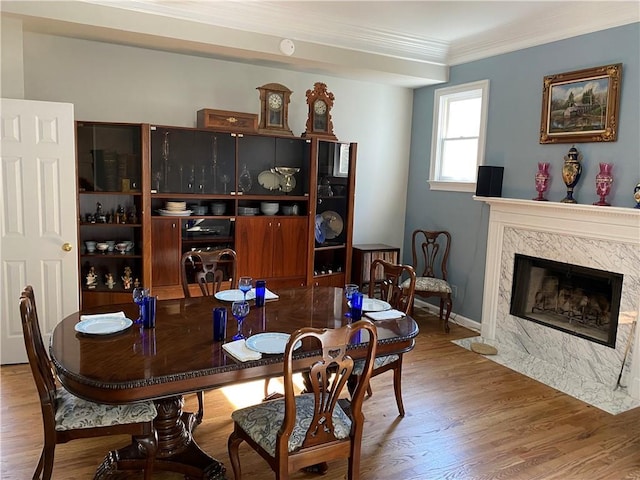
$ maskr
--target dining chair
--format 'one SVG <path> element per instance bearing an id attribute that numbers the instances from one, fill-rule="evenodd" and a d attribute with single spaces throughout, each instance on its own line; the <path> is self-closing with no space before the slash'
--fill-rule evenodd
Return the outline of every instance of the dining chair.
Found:
<path id="1" fill-rule="evenodd" d="M 416 279 L 415 296 L 426 298 L 439 297 L 439 318 L 444 327 L 446 333 L 450 332 L 449 319 L 452 308 L 452 289 L 447 280 L 447 268 L 451 245 L 451 234 L 446 231 L 431 231 L 418 229 L 412 233 L 412 264 L 416 272 L 420 272 Z"/>
<path id="2" fill-rule="evenodd" d="M 409 313 L 413 304 L 416 281 L 416 275 L 412 266 L 394 264 L 377 258 L 370 265 L 370 279 L 378 278 L 377 282 L 371 281 L 369 285 L 368 296 L 372 298 L 378 298 L 387 302 L 395 309 L 405 314 Z M 374 377 L 388 371 L 393 371 L 394 379 L 394 391 L 400 417 L 406 416 L 402 399 L 401 386 L 402 366 L 403 354 L 382 355 L 375 358 L 373 371 L 371 376 Z M 358 377 L 362 374 L 364 367 L 364 361 L 357 360 L 349 384 L 349 390 L 353 390 L 353 385 L 359 383 Z M 369 397 L 373 394 L 370 384 L 366 391 Z"/>
<path id="3" fill-rule="evenodd" d="M 193 297 L 189 288 L 189 280 L 193 278 L 199 287 L 203 296 L 208 296 L 213 295 L 222 289 L 223 282 L 229 282 L 232 289 L 237 282 L 236 274 L 237 262 L 236 252 L 232 249 L 226 248 L 213 250 L 196 250 L 185 252 L 181 258 L 181 280 L 184 296 L 187 298 Z"/>
<path id="4" fill-rule="evenodd" d="M 43 341 L 38 319 L 34 294 L 31 286 L 26 286 L 20 297 L 20 309 L 25 346 L 30 366 L 40 399 L 44 432 L 44 446 L 32 479 L 49 480 L 52 476 L 55 446 L 75 439 L 114 435 L 128 434 L 142 451 L 146 453 L 146 460 L 143 466 L 145 480 L 151 480 L 157 445 L 157 435 L 153 423 L 156 413 L 155 404 L 150 401 L 127 405 L 109 405 L 95 403 L 78 398 L 57 384 L 52 365 Z M 139 463 L 131 462 L 131 469 L 141 470 Z"/>
<path id="5" fill-rule="evenodd" d="M 348 458 L 348 480 L 360 479 L 360 458 L 364 419 L 362 403 L 373 367 L 377 342 L 377 329 L 371 321 L 364 319 L 340 328 L 330 329 L 303 328 L 293 333 L 288 341 L 284 356 L 284 397 L 234 411 L 231 416 L 235 427 L 228 440 L 228 451 L 235 480 L 241 480 L 241 468 L 239 456 L 239 446 L 244 441 L 264 458 L 275 473 L 275 479 L 286 480 L 291 473 L 303 468 L 342 458 Z M 350 401 L 339 398 L 353 370 L 354 364 L 349 348 L 359 334 L 364 342 L 368 337 L 363 373 Z M 294 390 L 294 357 L 298 342 L 304 342 L 305 350 L 318 348 L 318 356 L 295 358 L 296 367 L 305 369 L 310 381 L 304 393 L 296 394 Z"/>
<path id="6" fill-rule="evenodd" d="M 237 283 L 236 273 L 237 263 L 237 256 L 235 250 L 228 248 L 211 250 L 196 250 L 185 252 L 181 258 L 181 282 L 185 298 L 191 298 L 192 296 L 189 286 L 189 279 L 194 278 L 203 296 L 212 296 L 222 289 L 223 283 L 228 281 L 232 289 Z M 195 416 L 196 425 L 201 423 L 204 413 L 204 391 L 197 392 L 198 410 Z"/>

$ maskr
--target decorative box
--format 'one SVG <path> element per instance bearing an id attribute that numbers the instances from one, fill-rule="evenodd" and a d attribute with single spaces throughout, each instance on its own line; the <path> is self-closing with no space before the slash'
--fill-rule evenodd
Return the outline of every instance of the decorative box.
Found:
<path id="1" fill-rule="evenodd" d="M 256 133 L 258 124 L 258 114 L 208 109 L 202 109 L 197 112 L 197 128 L 209 128 L 223 131 L 243 133 Z"/>

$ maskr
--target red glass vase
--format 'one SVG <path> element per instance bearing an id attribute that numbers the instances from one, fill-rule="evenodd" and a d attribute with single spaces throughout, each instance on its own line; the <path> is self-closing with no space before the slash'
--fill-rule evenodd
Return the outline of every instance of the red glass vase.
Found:
<path id="1" fill-rule="evenodd" d="M 549 169 L 551 165 L 547 162 L 538 162 L 538 170 L 535 176 L 535 187 L 538 194 L 537 198 L 533 198 L 533 200 L 540 201 L 547 201 L 544 195 L 548 188 L 548 183 L 550 179 Z"/>
<path id="2" fill-rule="evenodd" d="M 594 202 L 594 205 L 605 206 L 610 206 L 610 203 L 606 202 L 606 197 L 610 192 L 613 179 L 611 172 L 613 165 L 609 163 L 599 163 L 600 170 L 596 177 L 596 193 L 600 198 L 598 202 Z"/>

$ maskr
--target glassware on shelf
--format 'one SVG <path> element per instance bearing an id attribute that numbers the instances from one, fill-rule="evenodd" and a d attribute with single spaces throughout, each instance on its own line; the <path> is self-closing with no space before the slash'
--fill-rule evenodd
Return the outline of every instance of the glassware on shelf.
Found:
<path id="1" fill-rule="evenodd" d="M 169 135 L 169 131 L 165 131 L 162 146 L 163 170 L 163 185 L 166 190 L 169 183 L 169 150 L 170 152 L 169 145 L 169 141 L 168 137 Z"/>
<path id="2" fill-rule="evenodd" d="M 294 175 L 300 171 L 300 168 L 290 167 L 274 167 L 275 172 L 283 176 L 284 180 L 280 187 L 283 192 L 288 193 L 292 191 L 295 187 L 296 183 Z"/>
<path id="3" fill-rule="evenodd" d="M 229 175 L 225 174 L 224 173 L 221 177 L 221 181 L 223 184 L 224 192 L 222 193 L 227 194 L 227 187 L 230 181 L 230 179 Z"/>
<path id="4" fill-rule="evenodd" d="M 252 181 L 250 173 L 247 168 L 247 164 L 244 164 L 243 169 L 240 176 L 238 180 L 238 185 L 241 190 L 246 193 L 251 190 L 252 186 Z"/>
<path id="5" fill-rule="evenodd" d="M 187 191 L 190 193 L 194 193 L 195 189 L 195 167 L 193 164 L 190 169 L 189 179 L 188 180 L 187 187 Z"/>
<path id="6" fill-rule="evenodd" d="M 236 318 L 237 322 L 237 332 L 232 338 L 232 340 L 239 340 L 245 338 L 242 332 L 242 325 L 244 318 L 248 315 L 249 311 L 249 305 L 246 301 L 237 301 L 232 303 L 232 315 Z"/>
<path id="7" fill-rule="evenodd" d="M 218 189 L 217 170 L 218 166 L 217 165 L 217 136 L 214 135 L 212 141 L 212 155 L 211 178 L 211 189 L 212 193 L 218 193 Z"/>

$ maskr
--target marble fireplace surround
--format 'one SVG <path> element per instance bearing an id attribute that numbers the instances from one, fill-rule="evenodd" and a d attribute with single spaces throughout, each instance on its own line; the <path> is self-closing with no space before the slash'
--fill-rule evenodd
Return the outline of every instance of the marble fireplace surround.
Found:
<path id="1" fill-rule="evenodd" d="M 640 327 L 632 328 L 640 313 L 640 209 L 608 207 L 474 196 L 475 200 L 486 202 L 490 206 L 481 336 L 467 341 L 483 341 L 498 348 L 499 354 L 491 359 L 606 411 L 615 414 L 640 405 Z M 515 253 L 624 274 L 615 349 L 511 315 L 510 306 Z M 621 388 L 615 388 L 622 367 Z"/>

